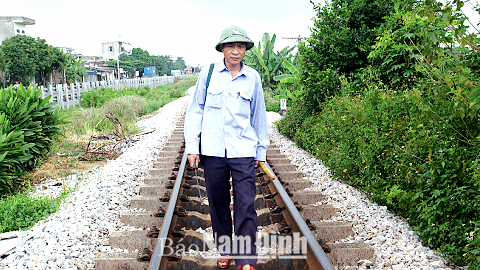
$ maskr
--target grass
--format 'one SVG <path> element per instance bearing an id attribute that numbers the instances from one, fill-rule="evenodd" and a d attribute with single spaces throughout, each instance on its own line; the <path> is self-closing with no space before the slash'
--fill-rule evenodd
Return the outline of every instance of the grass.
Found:
<path id="1" fill-rule="evenodd" d="M 58 197 L 52 196 L 35 197 L 31 191 L 27 189 L 14 195 L 7 196 L 0 200 L 0 233 L 21 230 L 29 229 L 39 221 L 47 217 L 58 210 L 61 204 L 67 195 L 75 189 L 64 189 Z"/>
<path id="2" fill-rule="evenodd" d="M 22 179 L 24 183 L 22 190 L 18 190 L 15 194 L 4 196 L 0 201 L 0 233 L 18 230 L 26 230 L 30 228 L 36 223 L 58 210 L 64 200 L 75 188 L 64 189 L 60 196 L 51 196 L 37 197 L 30 191 L 29 187 L 49 178 L 54 179 L 91 170 L 97 167 L 105 165 L 109 156 L 98 156 L 86 155 L 87 146 L 90 142 L 89 149 L 94 149 L 110 142 L 104 139 L 91 140 L 92 136 L 98 137 L 112 134 L 119 130 L 119 126 L 123 127 L 124 135 L 128 136 L 142 131 L 136 124 L 140 117 L 147 117 L 166 104 L 185 95 L 187 89 L 196 83 L 196 77 L 177 81 L 173 84 L 162 86 L 152 90 L 144 88 L 130 90 L 128 95 L 113 97 L 109 99 L 99 108 L 91 107 L 66 110 L 60 113 L 71 122 L 61 126 L 64 136 L 55 138 L 51 150 L 39 163 L 34 170 L 25 174 Z M 110 121 L 102 121 L 107 115 L 119 120 L 119 123 L 115 124 Z"/>

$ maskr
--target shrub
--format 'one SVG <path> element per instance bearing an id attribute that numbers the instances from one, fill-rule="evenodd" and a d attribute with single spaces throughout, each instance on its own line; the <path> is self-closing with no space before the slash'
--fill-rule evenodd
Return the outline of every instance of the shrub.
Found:
<path id="1" fill-rule="evenodd" d="M 126 121 L 134 121 L 141 115 L 143 108 L 147 103 L 146 98 L 140 96 L 134 95 L 127 96 L 123 96 L 115 98 L 105 103 L 101 108 L 102 113 L 105 115 L 109 115 L 117 117 L 122 119 Z"/>
<path id="2" fill-rule="evenodd" d="M 69 111 L 63 113 L 67 115 L 71 122 L 65 130 L 66 132 L 70 132 L 74 134 L 81 135 L 89 134 L 93 130 L 95 126 L 102 118 L 101 112 L 100 108 L 82 108 L 84 107 Z"/>
<path id="3" fill-rule="evenodd" d="M 32 156 L 31 154 L 27 154 L 26 150 L 34 145 L 33 143 L 25 144 L 24 140 L 23 131 L 16 131 L 10 126 L 10 121 L 6 119 L 5 113 L 0 114 L 0 195 L 10 193 L 16 183 L 16 179 L 22 170 L 22 164 L 28 161 Z"/>
<path id="4" fill-rule="evenodd" d="M 451 261 L 459 264 L 466 263 L 472 254 L 478 254 L 480 247 L 477 242 L 466 239 L 471 234 L 478 234 L 476 224 L 480 218 L 479 163 L 480 129 L 477 119 L 454 117 L 455 104 L 450 101 L 450 96 L 438 88 L 429 94 L 422 90 L 415 89 L 399 93 L 388 89 L 380 89 L 372 86 L 362 95 L 354 96 L 346 95 L 334 97 L 326 103 L 323 112 L 308 116 L 293 137 L 296 143 L 322 160 L 334 174 L 366 192 L 372 200 L 388 207 L 407 219 L 423 241 L 447 255 Z"/>
<path id="5" fill-rule="evenodd" d="M 2 119 L 3 132 L 6 144 L 14 145 L 21 144 L 20 148 L 24 153 L 16 162 L 17 168 L 13 174 L 18 175 L 23 170 L 28 170 L 34 167 L 38 162 L 50 149 L 54 136 L 61 135 L 58 125 L 66 123 L 63 119 L 60 119 L 58 113 L 53 107 L 54 103 L 49 103 L 49 98 L 41 99 L 41 90 L 36 87 L 30 87 L 26 88 L 20 85 L 15 89 L 11 86 L 0 91 L 0 110 L 4 115 Z M 17 151 L 6 147 L 0 154 L 6 157 Z M 15 186 L 18 179 L 15 177 L 11 179 L 10 187 Z M 7 143 L 6 139 L 13 140 Z M 10 166 L 3 168 L 13 168 Z"/>

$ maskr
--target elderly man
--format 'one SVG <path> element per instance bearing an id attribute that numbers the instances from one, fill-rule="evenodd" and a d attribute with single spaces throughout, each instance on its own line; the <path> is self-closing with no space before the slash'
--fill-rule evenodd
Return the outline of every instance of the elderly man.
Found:
<path id="1" fill-rule="evenodd" d="M 251 270 L 255 267 L 257 260 L 256 245 L 257 219 L 254 204 L 256 194 L 255 179 L 255 169 L 259 161 L 265 161 L 269 140 L 267 119 L 261 79 L 257 71 L 245 65 L 242 61 L 246 52 L 255 45 L 242 27 L 231 26 L 223 30 L 219 41 L 216 46 L 216 50 L 223 53 L 223 61 L 214 65 L 207 89 L 208 69 L 203 69 L 197 81 L 191 103 L 187 112 L 185 124 L 185 138 L 188 161 L 191 167 L 198 165 L 202 154 L 205 180 L 213 229 L 217 248 L 223 256 L 217 260 L 217 264 L 221 269 L 230 266 L 232 255 L 239 269 Z M 230 209 L 230 176 L 233 184 L 233 218 L 235 236 L 232 240 L 232 221 Z M 201 153 L 198 151 L 201 143 Z"/>

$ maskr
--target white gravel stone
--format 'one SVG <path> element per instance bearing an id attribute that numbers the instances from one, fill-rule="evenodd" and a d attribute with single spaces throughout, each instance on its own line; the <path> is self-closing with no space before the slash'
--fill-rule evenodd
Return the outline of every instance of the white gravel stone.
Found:
<path id="1" fill-rule="evenodd" d="M 121 223 L 119 216 L 122 211 L 127 210 L 131 198 L 138 194 L 139 186 L 156 160 L 155 155 L 160 152 L 174 129 L 174 125 L 188 105 L 191 97 L 187 96 L 165 105 L 152 117 L 139 122 L 147 129 L 156 131 L 138 137 L 139 140 L 123 150 L 123 154 L 118 159 L 110 161 L 104 166 L 82 174 L 74 175 L 61 179 L 49 179 L 36 187 L 36 196 L 52 195 L 59 194 L 64 187 L 77 187 L 58 211 L 25 232 L 14 252 L 0 260 L 0 269 L 85 269 L 93 267 L 95 255 L 99 252 L 128 252 L 128 250 L 113 249 L 107 245 L 110 233 L 114 231 L 139 230 Z M 269 112 L 270 134 L 272 140 L 313 184 L 311 190 L 321 190 L 326 199 L 317 204 L 328 203 L 337 208 L 338 215 L 331 220 L 348 221 L 353 224 L 354 235 L 341 242 L 366 242 L 375 250 L 373 260 L 359 262 L 357 266 L 349 266 L 344 269 L 463 269 L 448 264 L 440 255 L 421 244 L 416 236 L 405 221 L 389 212 L 387 208 L 370 202 L 362 192 L 341 182 L 331 179 L 328 170 L 321 161 L 315 158 L 278 133 L 273 123 L 281 118 L 279 114 Z M 200 231 L 211 233 L 209 229 Z M 59 181 L 62 185 L 56 186 Z"/>

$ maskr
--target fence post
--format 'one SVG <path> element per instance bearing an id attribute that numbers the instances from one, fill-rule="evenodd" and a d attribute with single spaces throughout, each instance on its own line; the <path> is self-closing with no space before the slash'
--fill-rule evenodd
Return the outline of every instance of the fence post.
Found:
<path id="1" fill-rule="evenodd" d="M 48 86 L 48 91 L 49 93 L 52 97 L 51 96 L 51 101 L 49 102 L 52 102 L 53 97 L 53 85 L 49 85 L 51 86 Z"/>
<path id="2" fill-rule="evenodd" d="M 63 86 L 62 84 L 58 84 L 56 88 L 57 88 L 57 103 L 62 110 L 63 110 L 64 106 L 62 105 L 64 104 L 63 99 Z"/>
<path id="3" fill-rule="evenodd" d="M 73 83 L 71 83 L 69 88 L 70 90 L 70 94 L 66 96 L 69 98 L 69 104 L 71 104 L 75 109 L 74 96 L 76 87 L 75 86 Z"/>
<path id="4" fill-rule="evenodd" d="M 69 88 L 68 84 L 64 84 L 64 94 L 66 95 L 64 95 L 66 103 L 66 108 L 69 109 L 70 105 L 68 94 L 69 90 Z"/>

